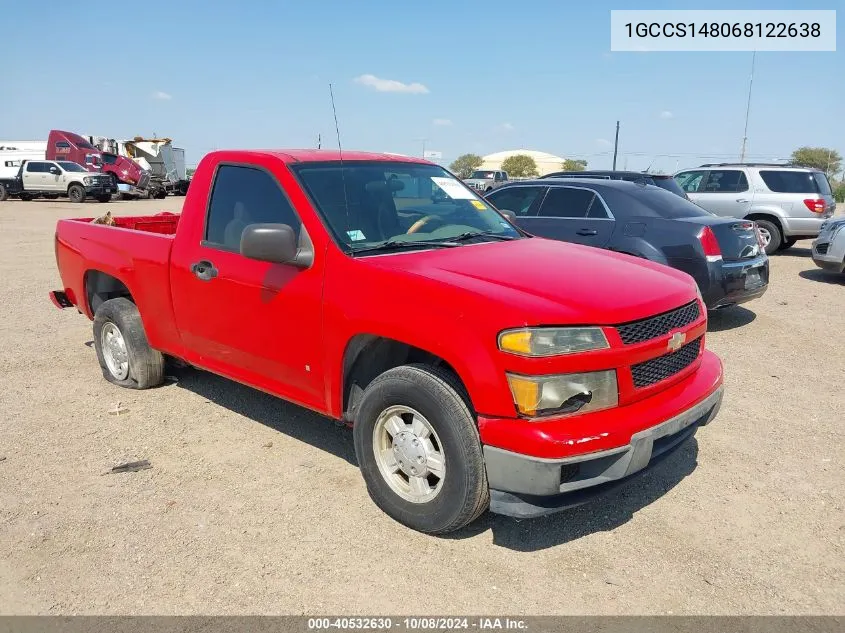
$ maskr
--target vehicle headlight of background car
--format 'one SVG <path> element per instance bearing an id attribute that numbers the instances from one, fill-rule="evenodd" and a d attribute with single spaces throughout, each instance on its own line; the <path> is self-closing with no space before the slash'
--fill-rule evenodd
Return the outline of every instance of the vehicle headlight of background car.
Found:
<path id="1" fill-rule="evenodd" d="M 83 184 L 87 186 L 89 186 L 93 184 L 93 178 L 89 177 L 84 177 L 83 180 Z"/>

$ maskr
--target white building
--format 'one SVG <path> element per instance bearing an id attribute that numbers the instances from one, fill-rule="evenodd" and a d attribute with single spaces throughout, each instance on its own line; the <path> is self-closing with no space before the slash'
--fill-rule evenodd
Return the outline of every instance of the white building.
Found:
<path id="1" fill-rule="evenodd" d="M 565 159 L 549 153 L 525 149 L 519 149 L 494 153 L 483 157 L 483 162 L 480 169 L 498 170 L 502 168 L 502 162 L 509 157 L 516 155 L 527 155 L 534 159 L 537 166 L 538 171 L 541 176 L 552 172 L 561 170 L 561 166 Z"/>

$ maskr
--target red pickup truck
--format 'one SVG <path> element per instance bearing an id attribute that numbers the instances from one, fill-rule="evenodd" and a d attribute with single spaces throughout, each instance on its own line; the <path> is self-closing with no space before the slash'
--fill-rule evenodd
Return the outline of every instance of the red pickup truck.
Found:
<path id="1" fill-rule="evenodd" d="M 114 226 L 92 223 L 90 218 L 60 220 L 56 230 L 56 257 L 64 288 L 50 293 L 57 307 L 75 307 L 93 321 L 95 349 L 106 380 L 136 390 L 161 384 L 167 357 L 246 383 L 351 425 L 358 462 L 371 497 L 391 517 L 419 531 L 444 534 L 470 523 L 487 509 L 517 517 L 536 516 L 579 504 L 648 467 L 714 418 L 722 400 L 722 364 L 704 345 L 707 317 L 694 279 L 674 269 L 624 255 L 530 236 L 443 168 L 425 161 L 392 155 L 312 150 L 284 151 L 217 151 L 201 161 L 181 213 L 117 218 Z"/>

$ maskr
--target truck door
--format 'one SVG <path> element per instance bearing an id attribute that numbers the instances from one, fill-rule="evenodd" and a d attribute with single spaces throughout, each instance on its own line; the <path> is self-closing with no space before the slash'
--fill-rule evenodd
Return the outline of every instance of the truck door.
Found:
<path id="1" fill-rule="evenodd" d="M 42 161 L 29 161 L 25 164 L 22 176 L 23 186 L 25 191 L 39 191 L 47 189 L 47 176 L 50 175 L 48 171 L 50 164 Z"/>
<path id="2" fill-rule="evenodd" d="M 68 185 L 66 181 L 67 177 L 66 172 L 58 165 L 54 163 L 48 163 L 44 181 L 44 189 L 47 191 L 63 192 L 67 189 Z"/>
<path id="3" fill-rule="evenodd" d="M 545 237 L 602 248 L 606 246 L 612 235 L 615 223 L 612 215 L 601 197 L 594 190 L 579 186 L 567 186 L 565 187 L 550 187 L 534 217 L 527 217 L 520 223 L 528 232 Z"/>
<path id="4" fill-rule="evenodd" d="M 194 208 L 205 219 L 195 218 L 193 233 L 177 233 L 171 257 L 171 283 L 175 317 L 184 345 L 197 356 L 187 359 L 201 366 L 308 406 L 322 409 L 325 405 L 321 324 L 323 258 L 317 257 L 311 267 L 303 269 L 290 265 L 251 260 L 242 256 L 239 251 L 241 234 L 246 226 L 256 223 L 282 223 L 290 225 L 300 238 L 304 227 L 275 175 L 259 167 L 224 163 L 217 167 L 207 209 Z"/>

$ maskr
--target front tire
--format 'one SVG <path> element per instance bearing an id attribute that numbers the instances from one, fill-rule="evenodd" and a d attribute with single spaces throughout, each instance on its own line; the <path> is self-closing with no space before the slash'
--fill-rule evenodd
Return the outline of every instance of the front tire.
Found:
<path id="1" fill-rule="evenodd" d="M 85 201 L 87 195 L 85 189 L 80 184 L 74 184 L 69 187 L 68 192 L 68 196 L 71 202 L 77 203 L 81 203 Z"/>
<path id="2" fill-rule="evenodd" d="M 164 380 L 164 358 L 161 353 L 153 349 L 149 345 L 137 307 L 128 299 L 121 297 L 103 302 L 97 309 L 93 323 L 94 345 L 104 378 L 113 384 L 132 389 L 146 389 L 160 385 Z"/>
<path id="3" fill-rule="evenodd" d="M 767 255 L 771 255 L 779 249 L 782 242 L 782 237 L 780 229 L 775 223 L 768 220 L 760 219 L 755 220 L 762 235 L 764 243 L 764 248 Z"/>
<path id="4" fill-rule="evenodd" d="M 0 184 L 0 202 L 5 201 L 7 200 L 9 196 L 8 191 L 4 185 Z"/>
<path id="5" fill-rule="evenodd" d="M 406 365 L 389 370 L 376 378 L 365 390 L 355 418 L 354 437 L 356 456 L 370 496 L 379 508 L 399 522 L 413 529 L 430 534 L 444 534 L 464 527 L 483 513 L 489 504 L 489 494 L 481 444 L 474 419 L 459 383 L 452 373 L 428 365 Z"/>

